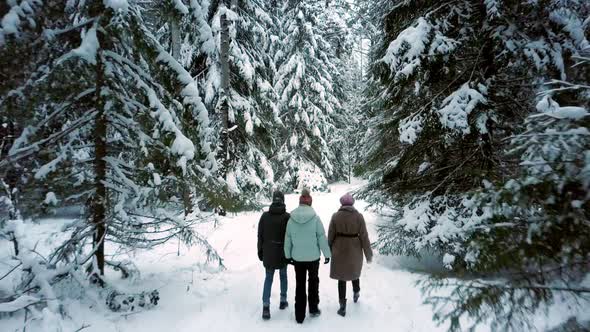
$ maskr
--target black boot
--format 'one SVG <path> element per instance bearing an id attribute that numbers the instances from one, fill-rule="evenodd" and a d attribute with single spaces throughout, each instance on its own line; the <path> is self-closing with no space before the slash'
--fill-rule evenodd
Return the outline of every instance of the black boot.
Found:
<path id="1" fill-rule="evenodd" d="M 263 306 L 262 316 L 263 320 L 269 320 L 271 317 L 270 313 L 270 309 L 269 306 L 265 306 L 267 305 Z"/>
<path id="2" fill-rule="evenodd" d="M 346 313 L 346 304 L 347 300 L 346 299 L 342 299 L 338 302 L 340 302 L 340 307 L 338 311 L 337 312 L 339 316 L 345 317 Z"/>
<path id="3" fill-rule="evenodd" d="M 288 303 L 287 301 L 284 301 L 280 302 L 280 304 L 279 309 L 282 310 L 286 309 L 288 307 Z"/>
<path id="4" fill-rule="evenodd" d="M 313 317 L 319 317 L 321 315 L 321 311 L 319 308 L 313 311 L 310 311 L 310 316 Z"/>
<path id="5" fill-rule="evenodd" d="M 360 292 L 354 292 L 353 299 L 354 303 L 357 303 L 360 296 Z"/>

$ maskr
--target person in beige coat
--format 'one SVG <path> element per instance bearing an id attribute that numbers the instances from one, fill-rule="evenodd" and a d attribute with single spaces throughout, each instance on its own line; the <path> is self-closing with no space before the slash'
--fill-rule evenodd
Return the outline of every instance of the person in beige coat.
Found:
<path id="1" fill-rule="evenodd" d="M 337 212 L 333 214 L 329 227 L 328 236 L 328 243 L 331 249 L 332 255 L 332 259 L 330 269 L 330 278 L 338 280 L 338 288 L 340 307 L 337 313 L 344 317 L 346 313 L 346 285 L 347 281 L 352 281 L 354 294 L 353 299 L 356 304 L 360 295 L 360 278 L 363 262 L 363 253 L 366 258 L 368 263 L 371 263 L 373 255 L 372 249 L 363 215 L 354 208 L 354 199 L 349 192 L 340 198 L 341 207 Z"/>

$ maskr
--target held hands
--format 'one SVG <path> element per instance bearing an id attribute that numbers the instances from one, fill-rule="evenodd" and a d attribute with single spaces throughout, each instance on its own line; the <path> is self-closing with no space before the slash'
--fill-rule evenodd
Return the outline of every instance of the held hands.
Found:
<path id="1" fill-rule="evenodd" d="M 324 264 L 328 264 L 330 262 L 330 258 L 325 258 L 324 263 Z"/>

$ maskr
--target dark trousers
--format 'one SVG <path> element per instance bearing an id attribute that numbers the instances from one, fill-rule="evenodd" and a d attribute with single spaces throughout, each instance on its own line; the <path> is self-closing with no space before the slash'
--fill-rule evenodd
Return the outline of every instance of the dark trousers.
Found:
<path id="1" fill-rule="evenodd" d="M 318 275 L 319 265 L 319 260 L 311 262 L 295 262 L 294 265 L 296 277 L 295 306 L 295 315 L 297 322 L 301 322 L 305 319 L 307 303 L 309 300 L 309 309 L 310 313 L 318 312 L 319 298 L 319 279 Z M 308 291 L 306 295 L 306 279 L 308 279 Z"/>
<path id="2" fill-rule="evenodd" d="M 347 282 L 345 281 L 340 281 L 339 279 L 338 284 L 338 291 L 339 299 L 341 300 L 345 300 L 346 298 L 346 286 Z M 352 281 L 353 288 L 353 292 L 357 293 L 358 292 L 360 291 L 360 281 L 361 280 L 357 279 Z"/>

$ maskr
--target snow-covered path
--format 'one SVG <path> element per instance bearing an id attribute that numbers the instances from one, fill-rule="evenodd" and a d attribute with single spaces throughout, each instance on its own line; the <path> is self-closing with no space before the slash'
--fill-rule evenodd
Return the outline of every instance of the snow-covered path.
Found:
<path id="1" fill-rule="evenodd" d="M 256 255 L 256 231 L 260 213 L 242 214 L 224 219 L 219 227 L 212 232 L 209 241 L 221 251 L 227 271 L 216 274 L 188 269 L 175 270 L 176 278 L 171 278 L 161 290 L 162 298 L 160 306 L 151 313 L 144 313 L 113 322 L 120 331 L 173 330 L 177 332 L 186 331 L 272 331 L 299 328 L 294 319 L 294 268 L 289 266 L 289 308 L 281 312 L 278 308 L 278 274 L 275 279 L 271 301 L 271 321 L 261 320 L 261 298 L 264 270 Z M 307 318 L 303 325 L 308 331 L 357 331 L 361 330 L 382 331 L 433 331 L 438 330 L 431 320 L 432 314 L 430 308 L 421 304 L 420 291 L 413 285 L 420 275 L 390 268 L 391 260 L 377 255 L 372 265 L 365 264 L 361 281 L 362 294 L 359 303 L 348 305 L 346 319 L 336 315 L 338 304 L 336 281 L 329 279 L 329 265 L 320 265 L 320 306 L 323 316 L 316 318 Z M 327 228 L 330 217 L 339 207 L 338 198 L 351 187 L 347 185 L 334 185 L 331 193 L 313 193 L 313 205 Z M 375 237 L 373 226 L 376 217 L 370 213 L 364 213 L 374 241 Z M 289 210 L 297 206 L 297 195 L 287 195 L 286 203 Z M 364 212 L 364 202 L 357 202 L 355 206 Z M 149 265 L 161 266 L 161 260 Z M 193 277 L 198 278 L 188 287 Z"/>
<path id="2" fill-rule="evenodd" d="M 422 304 L 421 292 L 414 284 L 423 274 L 411 272 L 408 268 L 414 261 L 408 259 L 381 256 L 376 253 L 373 264 L 365 264 L 361 280 L 361 300 L 356 304 L 349 302 L 346 318 L 338 316 L 337 282 L 329 278 L 329 265 L 320 265 L 320 299 L 321 317 L 306 319 L 303 325 L 296 324 L 294 317 L 294 269 L 289 265 L 289 308 L 281 312 L 278 308 L 279 279 L 277 273 L 273 286 L 270 321 L 262 321 L 261 316 L 264 269 L 256 254 L 257 225 L 261 210 L 223 218 L 217 227 L 208 226 L 201 230 L 223 257 L 227 270 L 222 271 L 203 263 L 202 249 L 180 247 L 173 241 L 154 250 L 131 253 L 115 253 L 114 259 L 128 258 L 135 262 L 142 274 L 141 281 L 137 283 L 120 280 L 116 271 L 109 271 L 107 277 L 124 292 L 134 293 L 144 290 L 159 289 L 161 300 L 158 306 L 147 311 L 127 314 L 114 313 L 92 301 L 85 303 L 67 299 L 64 305 L 71 320 L 67 323 L 71 328 L 63 331 L 74 331 L 85 325 L 84 331 L 100 332 L 109 331 L 131 332 L 248 331 L 289 331 L 302 329 L 306 331 L 401 331 L 444 331 L 446 326 L 437 327 L 432 320 L 432 308 Z M 347 184 L 332 185 L 330 193 L 313 193 L 313 205 L 327 228 L 331 216 L 339 207 L 339 196 L 355 187 Z M 555 305 L 549 316 L 541 313 L 536 316 L 535 324 L 541 331 L 570 315 L 573 311 L 566 305 Z M 376 240 L 374 225 L 379 221 L 376 215 L 366 210 L 366 202 L 358 201 L 355 206 L 364 213 L 372 241 Z M 42 239 L 66 221 L 51 218 L 30 231 L 43 233 Z M 22 331 L 22 317 L 17 316 L 0 322 L 0 331 Z M 289 211 L 297 206 L 298 195 L 288 195 L 285 200 Z M 27 331 L 48 331 L 45 327 L 34 323 L 27 326 Z M 436 268 L 436 262 L 421 262 L 431 270 Z M 488 327 L 482 325 L 477 331 L 489 331 Z M 51 236 L 45 242 L 52 243 Z M 116 249 L 108 248 L 112 254 Z"/>

